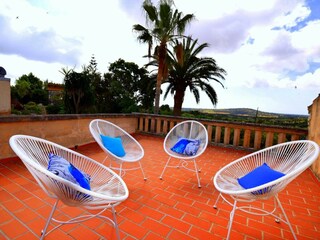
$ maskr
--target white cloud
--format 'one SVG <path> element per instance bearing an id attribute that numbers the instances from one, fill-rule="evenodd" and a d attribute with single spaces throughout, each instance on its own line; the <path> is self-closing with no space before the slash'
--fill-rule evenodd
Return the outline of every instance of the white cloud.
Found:
<path id="1" fill-rule="evenodd" d="M 292 45 L 303 50 L 310 61 L 317 61 L 318 58 L 319 60 L 320 52 L 320 42 L 316 36 L 320 36 L 320 20 L 316 20 L 314 21 L 308 22 L 306 26 L 298 31 L 292 33 Z"/>
<path id="2" fill-rule="evenodd" d="M 314 89 L 320 93 L 320 68 L 319 68 L 313 73 L 309 72 L 301 76 L 298 76 L 295 82 L 295 83 L 298 88 L 305 89 Z"/>
<path id="3" fill-rule="evenodd" d="M 307 113 L 306 108 L 319 93 L 320 70 L 315 68 L 320 61 L 320 43 L 317 38 L 320 34 L 320 18 L 306 23 L 311 10 L 304 0 L 270 0 L 266 1 L 246 0 L 225 0 L 221 1 L 199 0 L 175 0 L 176 7 L 185 14 L 194 12 L 196 19 L 187 30 L 202 43 L 207 42 L 211 46 L 204 52 L 204 56 L 213 57 L 227 72 L 224 90 L 219 84 L 213 84 L 218 96 L 218 107 L 248 107 L 277 112 Z M 58 71 L 63 67 L 75 68 L 81 71 L 81 65 L 89 63 L 91 56 L 95 55 L 100 73 L 107 72 L 108 65 L 120 58 L 135 62 L 141 66 L 148 60 L 141 57 L 147 53 L 147 46 L 138 43 L 132 29 L 133 24 L 139 23 L 145 26 L 145 18 L 141 7 L 143 0 L 119 0 L 115 1 L 95 0 L 67 0 L 5 0 L 0 2 L 0 29 L 6 34 L 6 38 L 0 38 L 0 63 L 7 71 L 7 77 L 12 77 L 12 82 L 23 74 L 33 73 L 41 79 L 62 83 L 62 76 Z M 187 93 L 183 107 L 196 106 L 193 96 Z M 213 107 L 206 95 L 201 95 L 201 103 L 198 107 Z M 172 99 L 169 95 L 167 101 L 172 105 Z M 311 72 L 310 65 L 314 68 Z"/>
<path id="4" fill-rule="evenodd" d="M 311 12 L 311 11 L 308 7 L 307 8 L 301 0 L 301 2 L 297 1 L 293 1 L 290 5 L 289 1 L 282 1 L 287 7 L 288 6 L 288 2 L 289 4 L 289 8 L 287 8 L 285 14 L 282 15 L 274 19 L 274 25 L 280 27 L 284 27 L 288 28 L 296 26 L 296 25 L 304 20 Z M 296 5 L 293 5 L 291 4 L 295 4 Z"/>
<path id="5" fill-rule="evenodd" d="M 19 31 L 15 31 L 8 23 L 10 22 L 4 17 L 0 15 L 0 27 L 3 32 L 7 34 L 0 38 L 0 53 L 5 54 L 13 54 L 21 56 L 27 59 L 34 60 L 50 62 L 61 62 L 68 63 L 76 61 L 79 54 L 79 42 L 74 39 L 69 39 L 62 36 L 57 35 L 55 31 L 49 30 L 43 31 L 39 31 L 33 27 L 27 26 L 23 29 Z M 17 20 L 17 22 L 21 20 L 20 16 Z"/>

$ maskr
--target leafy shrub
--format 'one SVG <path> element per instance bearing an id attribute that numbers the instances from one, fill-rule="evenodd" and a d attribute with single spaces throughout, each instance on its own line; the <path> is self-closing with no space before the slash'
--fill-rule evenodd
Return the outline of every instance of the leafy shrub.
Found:
<path id="1" fill-rule="evenodd" d="M 63 114 L 64 112 L 63 104 L 51 104 L 47 106 L 46 107 L 46 112 L 49 114 Z"/>
<path id="2" fill-rule="evenodd" d="M 173 113 L 173 112 L 168 104 L 164 104 L 166 105 L 162 105 L 160 108 L 160 114 L 165 115 L 172 115 Z"/>
<path id="3" fill-rule="evenodd" d="M 41 104 L 37 104 L 34 102 L 28 102 L 28 103 L 24 105 L 24 109 L 22 110 L 22 114 L 26 115 L 35 114 L 46 114 L 46 110 L 44 106 Z"/>

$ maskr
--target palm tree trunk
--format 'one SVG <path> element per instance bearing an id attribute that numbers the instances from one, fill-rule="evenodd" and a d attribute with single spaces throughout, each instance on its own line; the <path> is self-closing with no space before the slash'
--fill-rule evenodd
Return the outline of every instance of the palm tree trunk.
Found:
<path id="1" fill-rule="evenodd" d="M 160 104 L 160 96 L 161 88 L 162 76 L 160 68 L 160 62 L 159 65 L 157 77 L 156 86 L 155 101 L 154 114 L 159 114 Z"/>
<path id="2" fill-rule="evenodd" d="M 177 89 L 174 96 L 174 106 L 173 113 L 175 116 L 179 116 L 181 115 L 182 105 L 184 100 L 185 90 L 186 89 Z"/>
<path id="3" fill-rule="evenodd" d="M 166 50 L 167 52 L 166 46 L 166 42 L 161 42 L 158 51 L 158 70 L 156 86 L 155 103 L 154 113 L 157 114 L 159 114 L 160 105 L 160 101 L 161 85 L 164 78 L 167 74 L 167 67 L 165 63 L 166 59 Z"/>

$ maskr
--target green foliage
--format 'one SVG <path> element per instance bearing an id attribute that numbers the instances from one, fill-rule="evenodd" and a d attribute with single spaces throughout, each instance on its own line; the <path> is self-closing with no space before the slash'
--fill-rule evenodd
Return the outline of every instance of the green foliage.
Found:
<path id="1" fill-rule="evenodd" d="M 120 113 L 121 112 L 125 113 L 136 112 L 140 109 L 148 109 L 152 108 L 152 101 L 154 97 L 154 93 L 152 81 L 148 76 L 147 72 L 145 68 L 139 68 L 139 66 L 134 63 L 130 62 L 125 62 L 122 58 L 113 63 L 109 65 L 109 73 L 104 74 L 104 85 L 98 85 L 94 88 L 100 92 L 98 93 L 103 93 L 103 96 L 98 96 L 99 99 L 101 99 L 104 107 L 108 112 Z"/>
<path id="2" fill-rule="evenodd" d="M 164 99 L 170 92 L 174 97 L 174 115 L 181 115 L 181 111 L 186 89 L 188 88 L 194 96 L 197 103 L 200 103 L 200 91 L 204 91 L 212 102 L 213 106 L 215 106 L 217 102 L 217 95 L 214 89 L 210 84 L 210 81 L 214 81 L 223 86 L 221 80 L 224 80 L 224 76 L 227 72 L 218 66 L 213 58 L 205 57 L 197 57 L 208 45 L 209 44 L 201 44 L 199 45 L 197 40 L 192 40 L 190 36 L 181 42 L 175 41 L 174 52 L 169 51 L 169 74 L 167 80 L 163 83 L 169 83 L 165 92 Z"/>
<path id="3" fill-rule="evenodd" d="M 107 73 L 101 75 L 97 70 L 97 64 L 93 55 L 88 66 L 83 66 L 83 70 L 80 74 L 72 70 L 68 70 L 68 68 L 64 68 L 60 71 L 64 76 L 64 102 L 66 113 L 93 113 L 97 112 L 102 113 L 110 112 L 115 113 L 126 113 L 142 111 L 149 111 L 153 108 L 154 90 L 155 84 L 148 75 L 148 71 L 144 68 L 139 68 L 139 66 L 131 62 L 125 62 L 124 60 L 120 59 L 110 65 Z M 51 106 L 49 111 L 57 112 L 57 109 Z"/>
<path id="4" fill-rule="evenodd" d="M 160 108 L 160 114 L 165 115 L 172 115 L 173 113 L 173 112 L 168 104 L 164 104 L 166 105 L 162 105 Z"/>
<path id="5" fill-rule="evenodd" d="M 300 115 L 279 114 L 271 113 L 266 113 L 258 114 L 257 118 L 254 114 L 248 115 L 244 115 L 242 109 L 235 109 L 231 111 L 229 110 L 215 110 L 216 113 L 206 111 L 184 111 L 182 114 L 183 117 L 204 119 L 233 122 L 248 123 L 254 123 L 266 125 L 270 125 L 296 128 L 307 129 L 308 127 L 308 117 Z"/>
<path id="6" fill-rule="evenodd" d="M 64 107 L 63 103 L 54 103 L 56 104 L 51 104 L 47 106 L 46 105 L 46 110 L 47 114 L 63 114 L 64 112 Z"/>
<path id="7" fill-rule="evenodd" d="M 30 102 L 25 105 L 24 104 L 24 109 L 23 114 L 46 114 L 45 108 L 42 104 L 38 104 L 34 102 Z"/>
<path id="8" fill-rule="evenodd" d="M 64 82 L 65 86 L 64 93 L 64 100 L 67 113 L 73 113 L 77 114 L 84 113 L 90 113 L 94 103 L 94 94 L 92 86 L 92 77 L 88 72 L 84 70 L 83 72 L 79 73 L 73 71 L 66 76 L 65 75 Z"/>
<path id="9" fill-rule="evenodd" d="M 89 113 L 98 112 L 127 113 L 140 111 L 142 109 L 149 110 L 152 106 L 152 101 L 154 98 L 154 85 L 148 75 L 148 71 L 144 68 L 139 68 L 139 66 L 131 62 L 125 62 L 124 60 L 120 59 L 110 65 L 107 73 L 102 76 L 97 71 L 97 64 L 93 56 L 88 66 L 83 66 L 83 70 L 80 74 L 72 70 L 63 69 L 61 72 L 65 75 L 64 81 L 65 85 L 64 101 L 67 113 Z"/>
<path id="10" fill-rule="evenodd" d="M 37 115 L 41 115 L 46 114 L 46 108 L 42 104 L 38 104 L 34 102 L 30 102 L 26 104 L 25 104 L 23 109 L 19 110 L 17 109 L 12 109 L 12 114 L 23 115 L 28 115 L 32 114 Z"/>
<path id="11" fill-rule="evenodd" d="M 49 97 L 50 103 L 46 107 L 47 114 L 61 114 L 65 113 L 64 109 L 63 92 L 61 91 L 53 91 L 55 92 L 50 92 Z M 48 83 L 48 86 L 58 89 L 62 87 L 64 87 L 60 84 L 54 83 Z"/>
<path id="12" fill-rule="evenodd" d="M 156 78 L 154 78 L 151 74 L 150 78 L 148 75 L 148 71 L 144 68 L 140 68 L 140 79 L 138 83 L 138 87 L 139 91 L 138 96 L 138 103 L 140 110 L 140 111 L 147 112 L 152 112 L 153 110 L 155 95 L 156 89 L 155 91 L 156 82 Z"/>
<path id="13" fill-rule="evenodd" d="M 46 86 L 40 79 L 36 77 L 31 73 L 27 74 L 29 75 L 23 75 L 19 78 L 16 81 L 16 82 L 15 86 L 11 87 L 12 93 L 12 98 L 21 103 L 22 104 L 28 104 L 26 103 L 33 101 L 31 102 L 41 103 L 45 105 L 49 104 L 48 103 L 48 93 L 46 87 Z"/>
<path id="14" fill-rule="evenodd" d="M 38 78 L 31 73 L 27 75 L 25 74 L 16 80 L 16 84 L 13 86 L 11 86 L 11 96 L 12 108 L 11 112 L 14 114 L 45 114 L 45 108 L 42 106 L 48 104 L 49 97 L 48 96 L 47 85 Z"/>

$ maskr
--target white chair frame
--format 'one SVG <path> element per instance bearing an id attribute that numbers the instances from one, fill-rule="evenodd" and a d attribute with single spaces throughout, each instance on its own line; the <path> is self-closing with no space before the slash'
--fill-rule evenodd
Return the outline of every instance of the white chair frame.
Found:
<path id="1" fill-rule="evenodd" d="M 100 119 L 96 119 L 91 121 L 89 125 L 89 129 L 93 137 L 100 147 L 106 153 L 106 157 L 103 161 L 103 164 L 109 157 L 109 168 L 119 171 L 119 176 L 124 176 L 125 172 L 131 170 L 135 170 L 140 169 L 142 173 L 144 180 L 148 180 L 147 179 L 142 166 L 141 161 L 144 156 L 144 150 L 138 141 L 123 129 L 113 123 L 105 120 Z M 124 149 L 126 153 L 125 156 L 121 157 L 117 156 L 108 150 L 103 144 L 101 139 L 100 134 L 111 137 L 121 137 L 122 142 Z M 123 163 L 133 163 L 138 161 L 139 167 L 129 167 L 123 168 Z M 120 166 L 114 166 L 113 162 L 117 163 Z"/>
<path id="2" fill-rule="evenodd" d="M 129 194 L 128 189 L 122 178 L 110 169 L 94 160 L 76 152 L 52 142 L 40 138 L 23 135 L 15 135 L 10 138 L 9 142 L 12 149 L 21 160 L 40 186 L 49 197 L 56 200 L 53 206 L 44 228 L 41 233 L 40 240 L 63 225 L 68 224 L 73 224 L 83 222 L 96 217 L 106 220 L 112 224 L 116 231 L 117 239 L 120 239 L 119 229 L 116 215 L 115 206 L 126 200 Z M 58 155 L 66 159 L 76 167 L 91 176 L 90 182 L 91 190 L 84 189 L 78 185 L 73 183 L 58 176 L 48 170 L 49 152 Z M 98 213 L 81 215 L 66 221 L 62 221 L 58 219 L 54 218 L 54 214 L 60 202 L 72 207 L 82 207 L 91 210 L 101 210 Z M 107 209 L 111 209 L 112 214 L 112 218 L 102 215 Z M 49 226 L 51 221 L 58 223 L 55 227 L 48 231 Z"/>
<path id="3" fill-rule="evenodd" d="M 198 173 L 201 171 L 196 163 L 196 159 L 205 151 L 208 144 L 208 134 L 206 129 L 204 125 L 197 121 L 192 120 L 188 120 L 179 123 L 174 126 L 168 133 L 165 138 L 163 145 L 164 150 L 169 156 L 164 168 L 160 176 L 161 181 L 165 172 L 166 168 L 177 168 L 181 167 L 187 170 L 195 173 L 197 178 L 198 183 L 198 187 L 201 188 L 200 178 Z M 195 156 L 189 156 L 177 153 L 171 150 L 171 149 L 178 140 L 179 138 L 196 139 L 200 140 L 200 146 Z M 175 158 L 180 160 L 178 165 L 170 165 L 170 159 Z M 193 168 L 187 166 L 189 162 L 193 162 Z"/>
<path id="4" fill-rule="evenodd" d="M 215 210 L 220 197 L 232 207 L 228 225 L 227 239 L 229 240 L 233 221 L 236 210 L 240 210 L 244 212 L 256 215 L 270 215 L 275 217 L 276 222 L 282 221 L 288 225 L 292 234 L 294 239 L 298 239 L 297 238 L 277 194 L 281 191 L 293 180 L 314 162 L 319 154 L 319 146 L 315 142 L 307 140 L 300 140 L 298 141 L 293 141 L 280 144 L 260 150 L 240 158 L 232 162 L 225 166 L 216 173 L 213 180 L 215 188 L 220 192 L 218 197 L 214 205 Z M 286 175 L 271 182 L 249 189 L 245 189 L 241 187 L 237 180 L 257 167 L 261 165 L 266 162 L 272 169 L 282 172 Z M 250 202 L 261 200 L 266 200 L 274 197 L 274 208 L 270 211 L 251 206 Z M 283 218 L 274 213 L 278 207 L 280 208 Z M 237 206 L 238 202 L 244 204 L 243 206 Z M 265 193 L 257 194 L 261 189 Z"/>

